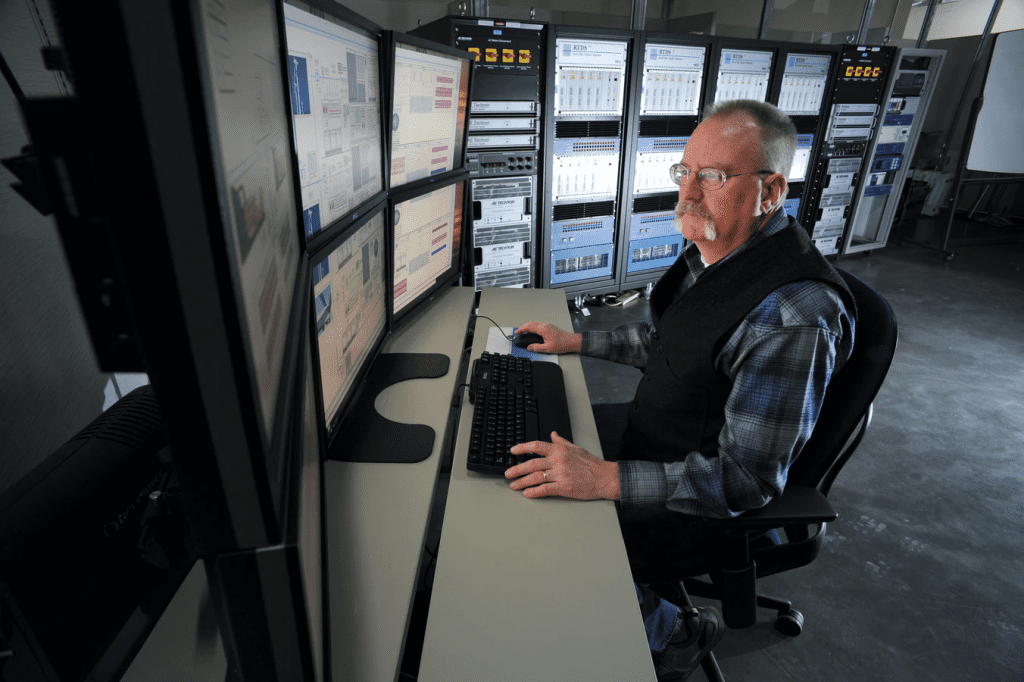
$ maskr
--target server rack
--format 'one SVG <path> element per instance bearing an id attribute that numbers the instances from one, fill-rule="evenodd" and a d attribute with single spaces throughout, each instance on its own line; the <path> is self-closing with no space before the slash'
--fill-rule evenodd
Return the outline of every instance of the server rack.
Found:
<path id="1" fill-rule="evenodd" d="M 687 243 L 674 224 L 674 209 L 678 199 L 678 186 L 670 180 L 667 168 L 680 161 L 687 142 L 698 122 L 708 96 L 708 78 L 714 47 L 713 38 L 653 32 L 646 32 L 641 35 L 632 74 L 633 92 L 628 119 L 639 123 L 631 128 L 627 144 L 629 152 L 621 190 L 624 199 L 620 211 L 618 272 L 620 289 L 633 289 L 654 284 L 678 257 Z"/>
<path id="2" fill-rule="evenodd" d="M 885 247 L 908 173 L 934 89 L 946 51 L 911 48 L 905 48 L 900 51 L 895 61 L 896 67 L 885 98 L 886 104 L 878 134 L 873 141 L 866 158 L 871 160 L 857 194 L 854 212 L 842 245 L 841 253 L 852 253 Z"/>
<path id="3" fill-rule="evenodd" d="M 624 177 L 631 177 L 632 162 L 627 153 L 631 120 L 629 116 L 632 94 L 629 81 L 636 56 L 637 32 L 579 27 L 550 26 L 546 48 L 548 53 L 543 155 L 546 166 L 542 188 L 541 286 L 564 289 L 567 295 L 612 293 L 619 290 L 620 273 L 617 252 L 621 240 L 619 220 Z"/>
<path id="4" fill-rule="evenodd" d="M 778 64 L 769 101 L 793 119 L 798 135 L 797 153 L 791 171 L 787 176 L 788 194 L 783 206 L 787 213 L 803 224 L 808 211 L 805 193 L 814 170 L 814 161 L 820 155 L 828 117 L 822 114 L 826 110 L 828 94 L 832 91 L 838 70 L 841 46 L 806 44 L 778 43 Z"/>
<path id="5" fill-rule="evenodd" d="M 537 189 L 542 167 L 541 152 L 546 25 L 541 23 L 451 16 L 443 18 L 413 30 L 411 34 L 474 53 L 476 57 L 472 100 L 470 104 L 467 167 L 471 175 L 470 201 L 472 225 L 468 235 L 468 261 L 464 269 L 477 291 L 486 286 L 526 288 L 535 286 L 537 274 L 535 263 L 538 202 Z"/>
<path id="6" fill-rule="evenodd" d="M 821 150 L 815 162 L 814 173 L 806 192 L 807 202 L 804 225 L 823 256 L 838 256 L 853 210 L 854 198 L 860 182 L 868 152 L 878 127 L 880 107 L 887 89 L 896 47 L 844 46 L 840 56 L 839 71 L 829 98 L 827 126 Z"/>

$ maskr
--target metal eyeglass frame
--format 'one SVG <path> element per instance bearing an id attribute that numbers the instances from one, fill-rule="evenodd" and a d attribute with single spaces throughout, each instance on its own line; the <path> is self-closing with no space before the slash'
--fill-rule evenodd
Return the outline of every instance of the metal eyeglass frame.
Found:
<path id="1" fill-rule="evenodd" d="M 745 175 L 766 173 L 770 174 L 775 172 L 767 169 L 749 172 L 727 175 L 719 169 L 713 168 L 704 168 L 697 172 L 697 176 L 698 182 L 703 189 L 710 191 L 721 189 L 729 178 Z M 682 177 L 682 171 L 686 168 L 679 164 L 673 164 L 669 169 L 669 173 L 670 177 L 675 184 L 681 185 Z M 719 183 L 715 186 L 708 186 L 706 183 L 713 178 L 717 178 Z"/>

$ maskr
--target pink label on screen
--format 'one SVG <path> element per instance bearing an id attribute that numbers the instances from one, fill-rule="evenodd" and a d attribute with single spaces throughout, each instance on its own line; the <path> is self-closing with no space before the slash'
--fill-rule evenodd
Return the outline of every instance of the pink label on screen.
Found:
<path id="1" fill-rule="evenodd" d="M 435 79 L 440 83 L 446 83 L 453 84 L 454 80 L 449 77 L 439 76 Z"/>
<path id="2" fill-rule="evenodd" d="M 394 299 L 405 293 L 407 289 L 407 279 L 403 280 L 394 287 Z"/>
<path id="3" fill-rule="evenodd" d="M 442 233 L 444 234 L 439 235 L 432 240 L 432 245 L 440 242 L 446 239 L 447 235 L 447 233 Z"/>
<path id="4" fill-rule="evenodd" d="M 436 227 L 431 231 L 435 233 L 439 230 L 445 229 L 448 225 L 448 223 L 444 223 Z"/>
<path id="5" fill-rule="evenodd" d="M 448 158 L 448 157 L 444 156 L 446 157 L 440 157 L 432 159 L 431 162 L 433 164 L 441 164 L 446 162 Z"/>
<path id="6" fill-rule="evenodd" d="M 435 109 L 452 109 L 452 100 L 435 100 Z"/>
<path id="7" fill-rule="evenodd" d="M 435 91 L 437 97 L 451 97 L 453 93 L 453 89 L 446 87 L 437 87 Z"/>
<path id="8" fill-rule="evenodd" d="M 448 150 L 448 146 L 444 144 L 444 146 L 433 147 L 431 151 L 432 151 L 432 153 L 444 152 Z"/>

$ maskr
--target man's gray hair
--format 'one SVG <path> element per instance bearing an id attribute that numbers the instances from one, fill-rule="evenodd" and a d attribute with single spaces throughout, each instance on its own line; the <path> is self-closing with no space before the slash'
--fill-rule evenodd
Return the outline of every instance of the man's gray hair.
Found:
<path id="1" fill-rule="evenodd" d="M 796 149 L 797 131 L 790 117 L 771 104 L 753 100 L 727 100 L 708 107 L 705 112 L 704 120 L 716 116 L 724 116 L 736 114 L 747 114 L 760 129 L 761 151 L 760 167 L 787 176 L 791 171 Z"/>

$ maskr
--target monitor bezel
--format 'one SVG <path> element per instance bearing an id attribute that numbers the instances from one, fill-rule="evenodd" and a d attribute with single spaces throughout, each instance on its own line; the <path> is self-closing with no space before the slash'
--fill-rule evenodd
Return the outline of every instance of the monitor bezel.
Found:
<path id="1" fill-rule="evenodd" d="M 412 190 L 434 184 L 449 174 L 465 170 L 468 147 L 469 121 L 475 66 L 475 54 L 405 33 L 390 30 L 387 35 L 388 72 L 390 76 L 386 112 L 387 165 L 389 172 L 386 185 L 390 194 Z M 400 42 L 419 48 L 433 51 L 464 60 L 469 66 L 467 89 L 467 97 L 463 110 L 462 130 L 461 135 L 457 136 L 456 143 L 459 147 L 459 152 L 452 168 L 436 176 L 423 178 L 392 186 L 390 175 L 393 141 L 391 121 L 393 113 L 395 80 L 394 75 L 397 47 Z"/>
<path id="2" fill-rule="evenodd" d="M 463 273 L 465 244 L 467 236 L 468 205 L 471 176 L 467 170 L 461 172 L 451 173 L 438 177 L 434 183 L 412 187 L 395 194 L 388 199 L 388 220 L 390 228 L 388 275 L 388 325 L 391 332 L 397 331 L 426 307 L 429 302 L 443 289 L 448 287 L 459 281 Z M 462 224 L 460 231 L 458 244 L 453 244 L 453 250 L 458 249 L 453 254 L 450 267 L 436 278 L 433 284 L 417 297 L 406 304 L 402 310 L 396 312 L 394 306 L 394 288 L 395 284 L 394 267 L 395 232 L 394 211 L 399 204 L 460 183 L 463 187 L 462 198 Z"/>
<path id="3" fill-rule="evenodd" d="M 366 211 L 353 223 L 335 234 L 307 257 L 308 267 L 305 283 L 306 305 L 309 311 L 309 319 L 307 325 L 314 365 L 314 381 L 318 420 L 322 427 L 321 431 L 323 451 L 329 451 L 341 426 L 347 419 L 362 392 L 367 377 L 389 334 L 390 324 L 390 278 L 392 241 L 391 216 L 388 202 L 382 199 L 379 203 Z M 320 358 L 317 343 L 315 305 L 312 277 L 313 265 L 330 256 L 332 252 L 348 239 L 352 237 L 373 218 L 382 214 L 384 223 L 382 240 L 385 252 L 384 265 L 384 298 L 385 316 L 383 329 L 373 341 L 371 350 L 352 382 L 347 395 L 342 400 L 332 420 L 328 420 L 323 398 L 323 387 Z"/>
<path id="4" fill-rule="evenodd" d="M 388 121 L 390 79 L 387 72 L 388 52 L 389 45 L 384 28 L 333 0 L 282 0 L 278 9 L 282 51 L 282 63 L 286 63 L 288 53 L 287 34 L 284 12 L 284 4 L 309 13 L 303 5 L 330 15 L 334 19 L 347 24 L 344 28 L 349 28 L 377 41 L 378 47 L 378 94 L 380 102 L 379 124 L 381 152 L 381 189 L 368 199 L 346 214 L 325 225 L 315 234 L 307 238 L 301 218 L 302 206 L 301 182 L 299 178 L 298 159 L 295 143 L 294 114 L 290 115 L 288 123 L 292 144 L 293 183 L 295 188 L 299 213 L 298 225 L 307 255 L 319 250 L 340 231 L 352 225 L 363 215 L 388 195 L 390 172 L 390 163 Z M 291 101 L 288 95 L 289 113 L 291 112 Z"/>
<path id="5" fill-rule="evenodd" d="M 312 435 L 316 439 L 317 499 L 317 520 L 319 555 L 318 571 L 321 617 L 320 649 L 322 680 L 331 680 L 331 648 L 329 644 L 329 601 L 328 560 L 326 538 L 325 475 L 325 453 L 322 415 L 317 408 L 318 396 L 316 380 L 317 374 L 316 352 L 309 337 L 313 329 L 307 322 L 312 310 L 304 307 L 300 314 L 302 319 L 298 364 L 293 390 L 295 410 L 291 422 L 291 437 L 288 442 L 290 453 L 282 520 L 282 542 L 289 562 L 295 570 L 289 575 L 293 594 L 305 596 L 307 588 L 302 570 L 305 549 L 301 523 L 304 511 L 303 507 L 304 471 L 306 452 L 305 400 L 308 386 L 312 392 Z M 300 638 L 300 646 L 315 657 L 317 653 L 311 650 L 316 636 L 308 631 L 305 637 Z M 305 625 L 310 628 L 314 625 L 307 610 L 309 599 L 294 606 L 301 607 L 306 616 Z M 311 374 L 306 376 L 307 361 Z M 297 617 L 296 624 L 301 627 Z"/>

